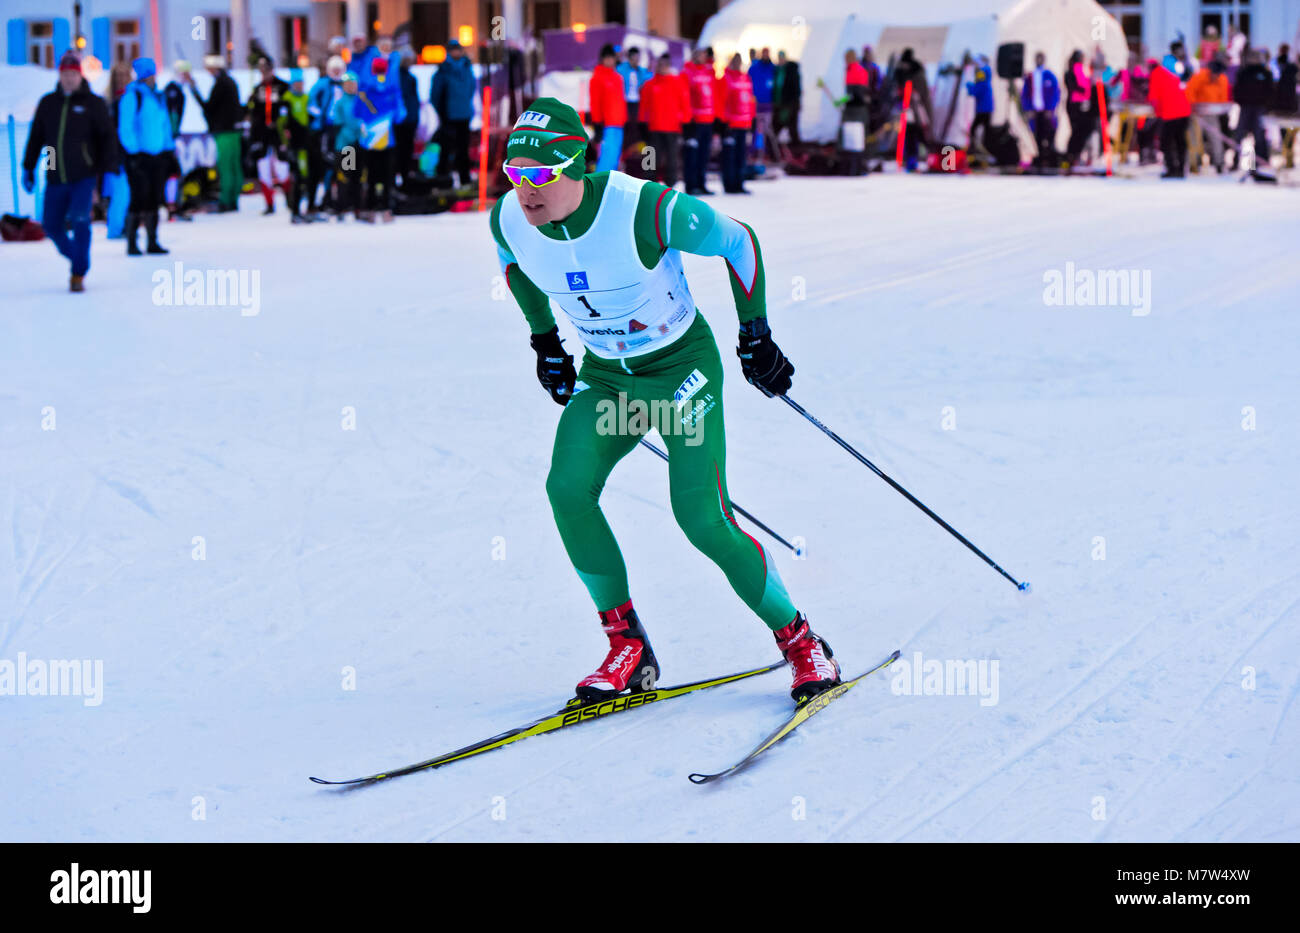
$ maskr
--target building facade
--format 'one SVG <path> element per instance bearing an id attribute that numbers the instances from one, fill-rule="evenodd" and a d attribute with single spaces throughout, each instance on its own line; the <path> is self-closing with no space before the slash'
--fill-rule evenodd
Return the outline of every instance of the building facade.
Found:
<path id="1" fill-rule="evenodd" d="M 281 65 L 292 65 L 301 52 L 317 63 L 330 37 L 364 34 L 371 39 L 403 28 L 416 51 L 445 45 L 452 37 L 471 47 L 497 40 L 520 41 L 549 29 L 618 22 L 665 36 L 697 37 L 706 19 L 730 0 L 5 0 L 6 61 L 54 67 L 61 52 L 76 43 L 106 66 L 144 54 L 165 61 L 183 57 L 195 62 L 210 53 L 224 54 L 237 67 L 245 63 L 250 44 L 257 43 Z M 1232 23 L 1240 23 L 1254 44 L 1275 51 L 1282 42 L 1300 46 L 1300 0 L 1099 0 L 1121 23 L 1133 47 L 1144 46 L 1150 55 L 1162 54 L 1180 33 L 1194 50 L 1206 26 L 1213 25 L 1225 36 Z"/>

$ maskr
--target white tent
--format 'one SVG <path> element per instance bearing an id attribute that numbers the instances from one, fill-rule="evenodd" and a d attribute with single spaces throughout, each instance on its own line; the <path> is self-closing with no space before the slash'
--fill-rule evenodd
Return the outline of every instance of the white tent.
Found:
<path id="1" fill-rule="evenodd" d="M 748 49 L 770 47 L 774 60 L 779 49 L 800 65 L 803 86 L 800 131 L 804 140 L 829 141 L 837 138 L 839 113 L 816 83 L 820 77 L 835 98 L 844 95 L 844 50 L 872 46 L 882 70 L 890 56 L 909 46 L 925 66 L 933 90 L 939 64 L 960 62 L 964 53 L 987 55 L 995 65 L 998 45 L 1011 42 L 1025 43 L 1025 68 L 1031 68 L 1034 54 L 1041 50 L 1064 88 L 1064 66 L 1073 49 L 1082 49 L 1088 62 L 1099 48 L 1110 66 L 1121 69 L 1127 62 L 1128 47 L 1119 23 L 1094 0 L 818 0 L 792 7 L 787 0 L 734 0 L 707 21 L 698 44 L 714 48 L 716 60 L 724 63 L 737 51 L 747 61 Z M 961 93 L 957 119 L 953 119 L 948 141 L 963 141 L 973 108 L 969 95 Z M 1005 122 L 1009 106 L 1007 81 L 995 79 L 995 123 Z M 952 86 L 945 92 L 934 91 L 936 122 L 943 124 Z M 1022 123 L 1017 129 L 1022 138 L 1028 135 Z"/>

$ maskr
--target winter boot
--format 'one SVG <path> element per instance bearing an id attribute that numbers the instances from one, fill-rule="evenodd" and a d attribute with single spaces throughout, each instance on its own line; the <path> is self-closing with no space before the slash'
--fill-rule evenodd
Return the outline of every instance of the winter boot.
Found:
<path id="1" fill-rule="evenodd" d="M 580 681 L 576 688 L 576 695 L 584 701 L 613 696 L 626 690 L 637 692 L 653 689 L 659 675 L 659 668 L 648 640 L 630 600 L 621 606 L 600 613 L 602 626 L 610 642 L 610 649 L 605 659 L 597 670 Z"/>
<path id="2" fill-rule="evenodd" d="M 159 220 L 157 210 L 147 213 L 144 219 L 144 224 L 147 236 L 146 252 L 150 254 L 164 255 L 170 252 L 159 244 L 157 237 L 157 230 Z"/>
<path id="3" fill-rule="evenodd" d="M 812 632 L 806 618 L 800 612 L 790 624 L 774 633 L 780 649 L 791 667 L 793 677 L 791 695 L 798 706 L 810 698 L 840 683 L 840 669 L 827 642 Z"/>
<path id="4" fill-rule="evenodd" d="M 138 231 L 140 224 L 140 215 L 136 212 L 131 212 L 127 214 L 125 226 L 125 236 L 128 256 L 138 256 L 142 255 L 137 242 Z"/>

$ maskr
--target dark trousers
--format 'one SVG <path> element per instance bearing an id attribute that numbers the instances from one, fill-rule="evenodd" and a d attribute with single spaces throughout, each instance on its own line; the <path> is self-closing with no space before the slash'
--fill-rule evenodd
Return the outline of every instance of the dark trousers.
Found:
<path id="1" fill-rule="evenodd" d="M 784 128 L 789 130 L 790 143 L 796 145 L 800 143 L 798 123 L 798 106 L 791 104 L 782 104 L 775 107 L 773 113 L 773 135 L 779 137 L 780 131 Z"/>
<path id="2" fill-rule="evenodd" d="M 410 121 L 397 124 L 394 129 L 395 151 L 395 175 L 400 180 L 404 180 L 406 175 L 412 170 L 414 158 L 414 142 L 418 121 Z"/>
<path id="3" fill-rule="evenodd" d="M 1031 114 L 1033 124 L 1035 141 L 1038 152 L 1036 165 L 1041 168 L 1050 167 L 1055 153 L 1054 142 L 1056 127 L 1051 113 L 1047 111 L 1039 111 Z"/>
<path id="4" fill-rule="evenodd" d="M 1268 142 L 1262 119 L 1266 111 L 1264 107 L 1257 105 L 1242 105 L 1240 111 L 1235 138 L 1239 144 L 1247 134 L 1253 135 L 1255 143 L 1255 152 L 1257 163 L 1268 161 L 1270 155 Z"/>
<path id="5" fill-rule="evenodd" d="M 164 188 L 167 177 L 168 160 L 166 154 L 152 154 L 139 153 L 127 156 L 127 173 L 131 196 L 130 211 L 145 214 L 158 211 L 164 200 Z"/>
<path id="6" fill-rule="evenodd" d="M 314 130 L 310 132 L 307 153 L 306 195 L 308 212 L 312 213 L 316 211 L 318 203 L 323 203 L 326 199 L 317 200 L 317 195 L 322 181 L 327 179 L 326 173 L 328 168 L 327 153 L 333 149 L 330 145 L 328 150 L 325 130 Z"/>
<path id="7" fill-rule="evenodd" d="M 723 186 L 725 191 L 734 193 L 743 190 L 744 172 L 746 161 L 746 149 L 747 129 L 728 127 L 723 138 L 722 165 Z"/>
<path id="8" fill-rule="evenodd" d="M 990 127 L 992 114 L 990 112 L 976 113 L 972 122 L 969 133 L 969 146 L 973 149 L 976 145 L 976 135 L 978 129 L 980 131 L 979 140 L 979 145 L 984 148 L 984 139 Z"/>
<path id="9" fill-rule="evenodd" d="M 458 177 L 458 184 L 462 186 L 469 184 L 469 143 L 470 133 L 468 120 L 448 120 L 441 123 L 439 141 L 441 146 L 438 169 L 438 175 L 448 175 L 454 170 Z"/>
<path id="10" fill-rule="evenodd" d="M 71 262 L 71 275 L 84 276 L 89 269 L 89 250 L 91 239 L 91 203 L 96 181 L 95 175 L 67 184 L 51 183 L 47 186 L 44 198 L 42 223 L 46 234 L 60 253 Z"/>
<path id="11" fill-rule="evenodd" d="M 393 208 L 393 183 L 395 159 L 395 150 L 392 146 L 381 149 L 368 149 L 363 151 L 366 176 L 365 209 L 369 211 L 387 211 Z"/>
<path id="12" fill-rule="evenodd" d="M 333 206 L 337 214 L 341 215 L 349 211 L 355 212 L 361 210 L 361 185 L 362 167 L 357 159 L 341 159 L 336 157 L 337 172 L 336 193 Z"/>
<path id="13" fill-rule="evenodd" d="M 684 130 L 684 171 L 687 190 L 692 191 L 704 188 L 708 162 L 712 142 L 713 130 L 711 122 L 690 123 Z"/>
<path id="14" fill-rule="evenodd" d="M 649 142 L 655 153 L 655 166 L 654 179 L 670 188 L 674 187 L 679 178 L 679 155 L 680 133 L 651 131 L 649 135 Z"/>
<path id="15" fill-rule="evenodd" d="M 1070 102 L 1067 105 L 1067 114 L 1069 118 L 1071 127 L 1071 133 L 1067 148 L 1067 154 L 1071 163 L 1077 161 L 1088 141 L 1095 127 L 1095 112 L 1090 108 L 1084 107 L 1082 103 Z"/>
<path id="16" fill-rule="evenodd" d="M 1187 166 L 1187 133 L 1189 121 L 1188 117 L 1164 121 L 1161 130 L 1161 145 L 1164 158 L 1166 174 L 1181 177 L 1185 175 Z"/>

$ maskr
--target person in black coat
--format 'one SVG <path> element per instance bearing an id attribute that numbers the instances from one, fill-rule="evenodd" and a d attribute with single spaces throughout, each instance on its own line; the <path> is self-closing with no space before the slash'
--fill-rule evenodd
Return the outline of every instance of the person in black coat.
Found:
<path id="1" fill-rule="evenodd" d="M 1269 148 L 1262 117 L 1274 104 L 1275 91 L 1272 73 L 1264 62 L 1260 53 L 1252 50 L 1247 57 L 1247 63 L 1238 72 L 1233 90 L 1233 98 L 1241 107 L 1235 136 L 1239 145 L 1248 133 L 1253 135 L 1255 142 L 1255 155 L 1257 163 L 1267 163 L 1269 156 Z"/>
<path id="2" fill-rule="evenodd" d="M 244 181 L 242 158 L 242 134 L 238 127 L 246 113 L 240 101 L 238 87 L 226 69 L 224 59 L 218 55 L 205 56 L 204 65 L 215 80 L 206 101 L 200 97 L 192 79 L 187 82 L 203 110 L 210 134 L 214 137 L 217 149 L 217 166 L 219 185 L 219 211 L 226 212 L 237 210 L 239 197 Z"/>
<path id="3" fill-rule="evenodd" d="M 802 91 L 800 70 L 797 62 L 787 60 L 785 51 L 778 51 L 777 69 L 773 91 L 773 133 L 778 136 L 782 128 L 788 129 L 790 142 L 795 145 L 800 144 L 799 127 L 799 117 Z"/>
<path id="4" fill-rule="evenodd" d="M 1290 47 L 1284 44 L 1279 47 L 1277 60 L 1278 78 L 1274 103 L 1274 112 L 1286 116 L 1295 116 L 1300 108 L 1297 92 L 1297 82 L 1300 78 L 1300 69 L 1295 61 L 1290 59 Z"/>
<path id="5" fill-rule="evenodd" d="M 394 126 L 395 154 L 395 182 L 399 187 L 404 185 L 407 174 L 414 169 L 414 144 L 420 116 L 420 104 L 417 81 L 410 68 L 414 61 L 414 54 L 408 50 L 402 53 L 398 72 L 403 101 L 405 108 L 405 119 Z"/>
<path id="6" fill-rule="evenodd" d="M 116 170 L 116 135 L 104 100 L 93 93 L 82 76 L 80 58 L 70 50 L 60 60 L 58 87 L 40 99 L 31 125 L 23 162 L 23 185 L 28 194 L 35 192 L 37 167 L 43 167 L 47 174 L 42 223 L 48 237 L 71 264 L 70 291 L 84 292 L 83 281 L 90 264 L 91 204 L 98 175 Z"/>

